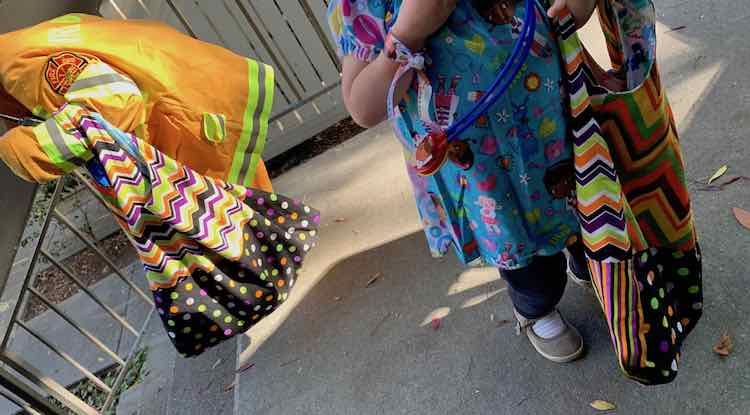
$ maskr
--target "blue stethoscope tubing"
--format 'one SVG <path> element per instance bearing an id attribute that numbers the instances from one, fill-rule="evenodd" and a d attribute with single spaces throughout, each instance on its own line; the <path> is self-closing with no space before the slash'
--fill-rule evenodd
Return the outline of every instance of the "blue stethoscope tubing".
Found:
<path id="1" fill-rule="evenodd" d="M 522 68 L 527 58 L 534 39 L 536 26 L 535 5 L 544 16 L 544 10 L 537 0 L 526 0 L 524 22 L 519 39 L 516 43 L 510 56 L 501 70 L 485 93 L 469 112 L 448 127 L 445 132 L 449 141 L 454 140 L 469 128 L 480 116 L 488 111 L 507 90 Z"/>

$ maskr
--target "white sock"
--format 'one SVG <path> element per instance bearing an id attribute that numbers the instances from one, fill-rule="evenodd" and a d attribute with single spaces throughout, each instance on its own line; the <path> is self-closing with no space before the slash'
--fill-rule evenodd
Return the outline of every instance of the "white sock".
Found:
<path id="1" fill-rule="evenodd" d="M 533 324 L 532 328 L 535 334 L 540 337 L 546 339 L 552 338 L 560 334 L 565 329 L 565 324 L 559 313 L 555 311 L 539 319 Z"/>

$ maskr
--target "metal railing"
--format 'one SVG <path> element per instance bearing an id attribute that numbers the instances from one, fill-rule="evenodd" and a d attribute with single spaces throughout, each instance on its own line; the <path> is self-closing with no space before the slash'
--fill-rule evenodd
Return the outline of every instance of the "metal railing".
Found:
<path id="1" fill-rule="evenodd" d="M 63 179 L 58 179 L 42 223 L 42 228 L 31 258 L 30 263 L 21 287 L 19 297 L 12 312 L 9 325 L 0 344 L 0 361 L 21 376 L 0 367 L 0 385 L 6 390 L 0 389 L 0 394 L 29 413 L 62 414 L 66 413 L 49 400 L 49 396 L 69 411 L 78 414 L 100 414 L 111 410 L 120 389 L 129 365 L 139 346 L 143 334 L 151 319 L 154 309 L 151 297 L 131 281 L 93 241 L 75 226 L 57 207 L 64 184 Z M 53 257 L 43 246 L 53 219 L 67 228 L 114 271 L 114 275 L 127 285 L 151 309 L 137 331 L 134 324 L 108 305 L 59 260 Z M 105 344 L 96 334 L 85 328 L 58 305 L 51 301 L 34 286 L 35 268 L 40 258 L 45 258 L 79 288 L 81 295 L 88 297 L 128 333 L 136 338 L 126 354 L 120 355 Z M 79 356 L 97 350 L 111 358 L 118 372 L 113 384 L 109 385 L 78 360 L 71 351 L 65 351 L 56 346 L 54 341 L 35 329 L 19 316 L 31 297 L 37 299 L 74 330 L 89 341 L 90 349 L 74 351 Z M 82 377 L 89 380 L 96 388 L 108 396 L 101 408 L 93 408 L 31 363 L 28 355 L 10 350 L 11 337 L 20 328 L 61 359 L 79 371 Z M 100 201 L 104 202 L 85 176 L 79 172 L 73 172 Z"/>

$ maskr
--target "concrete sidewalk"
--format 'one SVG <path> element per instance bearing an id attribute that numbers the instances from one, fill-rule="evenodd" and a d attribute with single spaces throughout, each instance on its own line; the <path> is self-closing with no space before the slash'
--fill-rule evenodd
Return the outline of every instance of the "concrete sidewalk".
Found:
<path id="1" fill-rule="evenodd" d="M 312 252 L 288 302 L 239 341 L 238 353 L 230 342 L 197 359 L 177 359 L 157 318 L 153 320 L 143 344 L 151 345 L 146 380 L 123 395 L 119 412 L 126 414 L 414 414 L 594 414 L 588 403 L 597 398 L 616 403 L 618 414 L 746 414 L 750 395 L 750 374 L 746 345 L 750 331 L 745 318 L 749 310 L 745 264 L 749 258 L 750 232 L 742 229 L 731 215 L 731 207 L 750 208 L 746 181 L 717 192 L 700 192 L 691 184 L 695 216 L 703 247 L 706 297 L 704 318 L 685 346 L 681 373 L 673 384 L 645 389 L 620 375 L 600 308 L 589 292 L 570 285 L 560 308 L 579 327 L 587 342 L 587 357 L 569 365 L 553 365 L 535 354 L 525 338 L 514 336 L 510 302 L 496 269 L 464 269 L 455 258 L 430 259 L 403 165 L 401 150 L 388 125 L 381 125 L 291 171 L 274 182 L 279 193 L 302 198 L 323 213 L 320 245 Z M 732 8 L 730 0 L 715 0 L 708 11 L 696 0 L 659 0 L 659 61 L 682 136 L 690 180 L 708 177 L 720 166 L 728 163 L 731 175 L 750 176 L 747 130 L 750 125 L 749 51 L 744 26 L 748 12 Z M 73 297 L 63 306 L 90 327 L 106 333 L 106 343 L 124 351 L 133 339 L 79 297 Z M 105 280 L 96 287 L 113 307 L 125 313 L 130 321 L 141 321 L 149 309 L 116 280 Z M 52 377 L 66 384 L 79 375 L 20 335 L 14 339 L 13 348 L 35 354 Z M 67 327 L 45 317 L 37 319 L 32 326 L 52 337 L 66 340 L 65 350 L 77 350 L 83 343 L 75 336 L 62 336 Z M 725 330 L 731 334 L 736 347 L 730 358 L 720 359 L 710 349 Z M 590 32 L 586 39 L 596 57 L 605 58 L 601 40 L 595 42 Z M 93 354 L 85 362 L 95 368 L 107 366 L 109 361 Z M 234 376 L 235 387 L 229 392 L 233 369 L 249 362 L 255 365 Z M 133 268 L 126 273 L 144 285 L 140 270 Z M 439 330 L 431 328 L 432 317 L 441 317 Z M 380 277 L 368 287 L 375 274 Z"/>
<path id="2" fill-rule="evenodd" d="M 511 317 L 511 305 L 495 269 L 464 270 L 454 258 L 431 260 L 422 236 L 398 144 L 384 124 L 294 170 L 275 181 L 278 192 L 301 197 L 324 213 L 319 247 L 312 253 L 288 303 L 250 332 L 250 345 L 242 348 L 239 362 L 256 365 L 239 375 L 234 391 L 238 414 L 577 414 L 595 413 L 588 403 L 597 398 L 615 403 L 619 414 L 746 414 L 750 395 L 750 368 L 745 345 L 750 331 L 745 319 L 748 313 L 746 266 L 750 244 L 750 232 L 742 229 L 731 215 L 731 206 L 750 207 L 746 183 L 739 183 L 719 192 L 692 192 L 695 215 L 704 253 L 705 287 L 705 317 L 685 345 L 681 373 L 673 384 L 645 389 L 620 375 L 599 306 L 589 293 L 570 285 L 560 307 L 581 330 L 589 347 L 586 359 L 567 365 L 554 365 L 537 356 L 524 338 L 516 337 L 511 323 L 497 324 Z M 747 10 L 737 11 L 728 0 L 713 1 L 709 10 L 700 1 L 659 1 L 659 61 L 682 134 L 689 178 L 695 180 L 711 175 L 721 164 L 730 164 L 730 175 L 750 175 L 747 129 L 750 125 L 750 89 L 747 72 L 750 60 L 745 29 Z M 731 357 L 722 360 L 711 351 L 713 345 L 724 331 L 731 333 L 736 347 Z M 428 323 L 434 315 L 444 318 L 437 332 Z M 367 283 L 375 273 L 381 277 L 368 288 Z"/>

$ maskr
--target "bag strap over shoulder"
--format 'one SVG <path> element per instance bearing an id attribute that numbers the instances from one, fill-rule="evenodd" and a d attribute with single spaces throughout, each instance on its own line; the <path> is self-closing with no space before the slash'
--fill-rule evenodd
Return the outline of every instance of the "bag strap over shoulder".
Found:
<path id="1" fill-rule="evenodd" d="M 597 7 L 600 25 L 604 34 L 613 70 L 622 78 L 626 80 L 627 89 L 633 89 L 642 84 L 649 75 L 656 59 L 655 10 L 652 0 L 597 0 Z"/>

